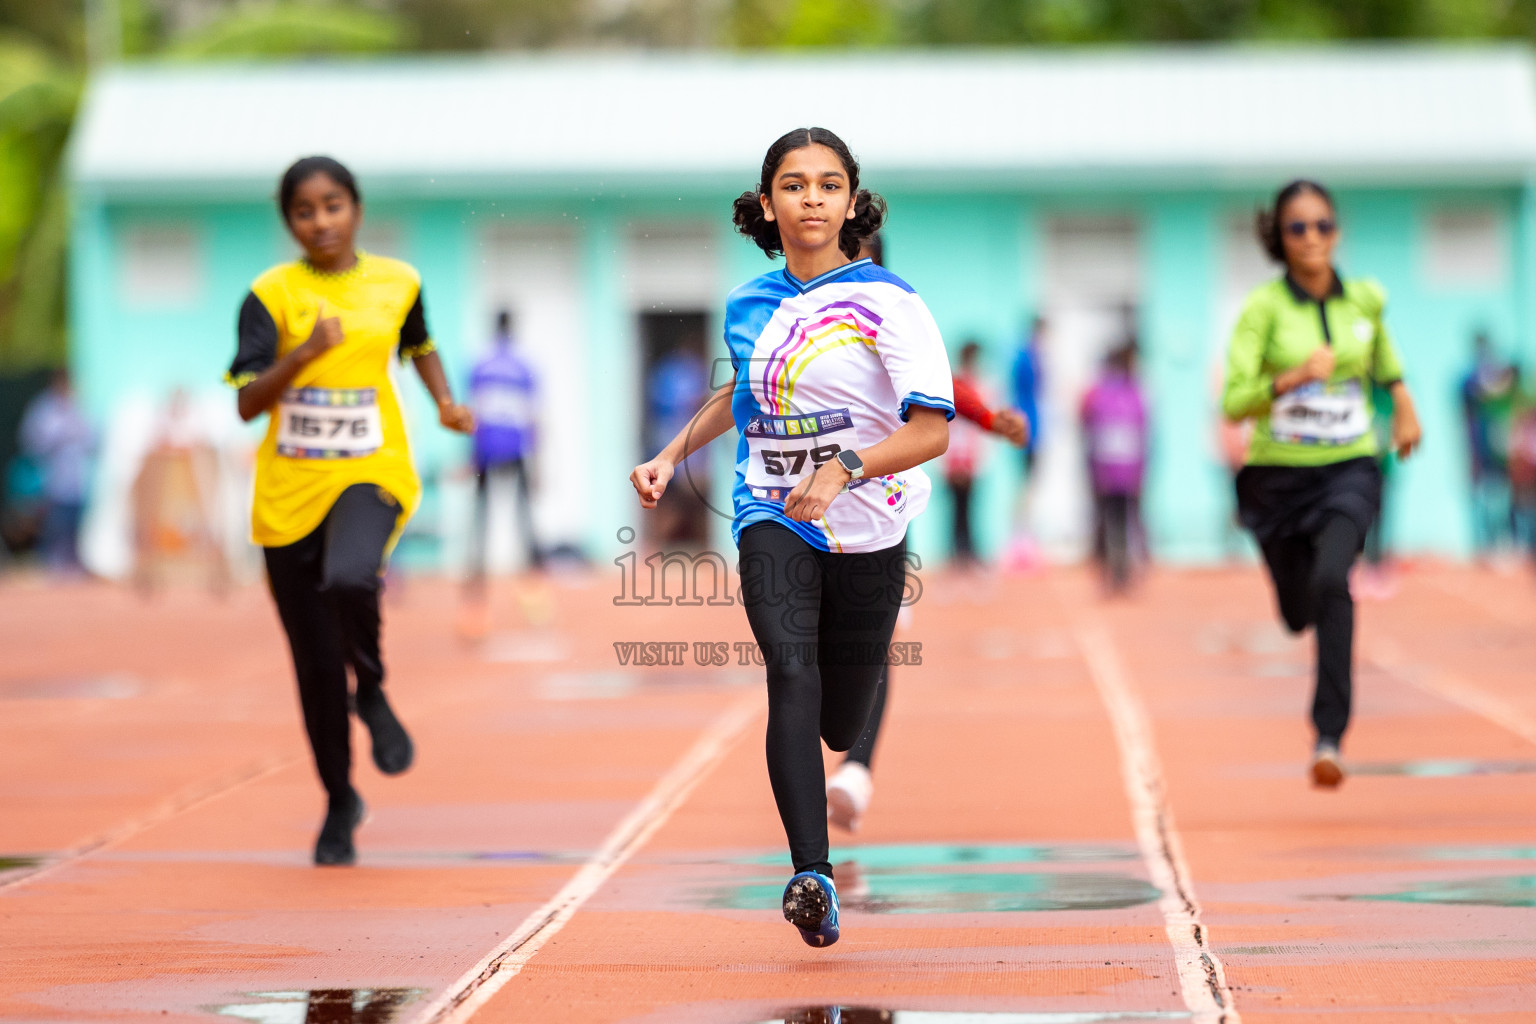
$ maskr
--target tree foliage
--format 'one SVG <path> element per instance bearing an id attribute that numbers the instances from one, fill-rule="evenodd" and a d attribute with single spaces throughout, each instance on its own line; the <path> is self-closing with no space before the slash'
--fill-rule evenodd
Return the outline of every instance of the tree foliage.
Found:
<path id="1" fill-rule="evenodd" d="M 1441 39 L 1531 39 L 1536 36 L 1536 0 L 0 0 L 0 371 L 61 362 L 64 350 L 65 251 L 68 229 L 62 158 L 86 75 L 86 8 L 116 17 L 105 36 L 119 41 L 124 59 L 206 60 L 356 55 L 407 50 L 447 51 L 629 46 L 773 50 L 1208 42 L 1225 40 L 1294 41 Z"/>

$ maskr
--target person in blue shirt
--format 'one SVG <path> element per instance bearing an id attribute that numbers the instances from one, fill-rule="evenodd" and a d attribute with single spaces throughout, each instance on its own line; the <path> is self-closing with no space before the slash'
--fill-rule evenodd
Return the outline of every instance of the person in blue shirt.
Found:
<path id="1" fill-rule="evenodd" d="M 1024 462 L 1027 470 L 1032 470 L 1042 427 L 1038 411 L 1042 380 L 1043 347 L 1048 328 L 1046 318 L 1037 315 L 1033 319 L 1028 332 L 1015 358 L 1012 370 L 1012 379 L 1014 406 L 1023 412 L 1032 429 L 1024 447 Z"/>
<path id="2" fill-rule="evenodd" d="M 473 368 L 470 385 L 470 403 L 475 415 L 473 455 L 476 478 L 475 526 L 471 569 L 467 586 L 470 598 L 483 601 L 489 526 L 487 511 L 489 485 L 495 478 L 508 477 L 516 484 L 518 518 L 529 567 L 542 567 L 542 551 L 535 536 L 532 507 L 532 465 L 537 448 L 538 379 L 532 367 L 515 349 L 511 312 L 503 309 L 497 316 L 493 348 Z"/>

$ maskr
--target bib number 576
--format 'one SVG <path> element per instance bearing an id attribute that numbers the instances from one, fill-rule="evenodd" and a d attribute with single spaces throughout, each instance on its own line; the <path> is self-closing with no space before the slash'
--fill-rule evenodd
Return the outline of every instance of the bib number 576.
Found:
<path id="1" fill-rule="evenodd" d="M 313 438 L 335 438 L 348 436 L 361 439 L 369 435 L 369 421 L 365 418 L 322 417 L 310 416 L 295 413 L 290 415 L 290 431 L 297 436 Z"/>
<path id="2" fill-rule="evenodd" d="M 765 449 L 761 451 L 765 472 L 774 476 L 798 476 L 802 471 L 808 456 L 814 469 L 832 460 L 842 450 L 840 445 L 834 443 L 810 449 L 801 449 L 774 451 Z"/>

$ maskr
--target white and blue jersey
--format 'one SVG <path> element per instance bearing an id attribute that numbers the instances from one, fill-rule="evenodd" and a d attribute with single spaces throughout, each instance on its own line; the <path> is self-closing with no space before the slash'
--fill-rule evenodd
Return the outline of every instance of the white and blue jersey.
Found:
<path id="1" fill-rule="evenodd" d="M 908 522 L 926 507 L 932 485 L 921 468 L 855 481 L 849 491 L 835 498 L 822 519 L 800 523 L 785 516 L 783 502 L 797 482 L 844 449 L 860 450 L 894 434 L 914 406 L 935 408 L 954 418 L 952 377 L 942 338 L 931 313 L 910 285 L 865 258 L 801 283 L 781 268 L 753 280 L 732 291 L 726 306 L 725 337 L 735 374 L 732 410 L 740 439 L 736 464 L 734 535 L 752 523 L 772 521 L 790 528 L 819 550 L 866 553 L 890 547 L 904 538 Z"/>

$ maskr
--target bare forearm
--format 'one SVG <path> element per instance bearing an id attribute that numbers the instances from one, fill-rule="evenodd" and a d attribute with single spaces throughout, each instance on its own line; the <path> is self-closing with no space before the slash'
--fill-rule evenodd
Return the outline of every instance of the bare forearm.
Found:
<path id="1" fill-rule="evenodd" d="M 1306 366 L 1301 366 L 1281 373 L 1275 377 L 1273 385 L 1273 392 L 1276 397 L 1285 394 L 1298 388 L 1314 379 Z"/>
<path id="2" fill-rule="evenodd" d="M 910 419 L 887 438 L 859 452 L 866 477 L 877 477 L 898 473 L 939 457 L 948 449 L 949 429 L 945 414 L 939 410 L 923 408 L 913 408 L 910 413 Z"/>
<path id="3" fill-rule="evenodd" d="M 440 357 L 436 351 L 431 351 L 413 359 L 413 365 L 424 384 L 436 403 L 440 406 L 453 403 L 453 396 Z"/>
<path id="4" fill-rule="evenodd" d="M 314 357 L 301 345 L 278 360 L 254 380 L 239 389 L 236 407 L 242 420 L 248 422 L 272 408 L 279 400 L 294 378 Z"/>
<path id="5" fill-rule="evenodd" d="M 658 456 L 674 463 L 679 463 L 735 426 L 730 404 L 735 382 L 731 382 L 718 389 L 680 432 L 667 445 Z"/>

